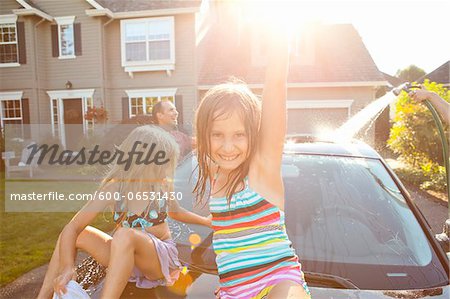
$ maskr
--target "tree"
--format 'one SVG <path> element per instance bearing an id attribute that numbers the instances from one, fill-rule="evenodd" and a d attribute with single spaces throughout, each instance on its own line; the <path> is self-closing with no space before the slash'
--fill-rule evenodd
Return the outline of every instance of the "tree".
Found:
<path id="1" fill-rule="evenodd" d="M 404 82 L 414 82 L 427 73 L 422 69 L 414 65 L 411 65 L 401 70 L 400 69 L 396 72 L 396 76 Z"/>

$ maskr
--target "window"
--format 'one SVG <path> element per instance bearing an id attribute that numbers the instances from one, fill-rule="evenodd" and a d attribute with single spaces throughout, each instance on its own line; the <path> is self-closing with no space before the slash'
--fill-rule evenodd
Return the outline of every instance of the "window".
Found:
<path id="1" fill-rule="evenodd" d="M 60 59 L 75 58 L 75 42 L 74 27 L 74 23 L 75 17 L 59 17 L 55 18 L 58 28 L 57 35 L 58 33 L 58 39 L 59 57 Z"/>
<path id="2" fill-rule="evenodd" d="M 153 18 L 126 20 L 121 21 L 122 62 L 122 66 L 124 66 L 126 71 L 130 71 L 169 70 L 173 70 L 175 61 L 174 42 L 174 17 L 163 17 L 161 18 Z"/>
<path id="3" fill-rule="evenodd" d="M 11 121 L 20 120 L 22 119 L 21 102 L 21 100 L 15 100 L 3 100 L 1 101 L 2 111 L 2 119 L 3 123 L 9 123 L 6 121 Z"/>
<path id="4" fill-rule="evenodd" d="M 170 101 L 175 104 L 175 97 L 176 89 L 154 89 L 152 90 L 130 90 L 126 91 L 129 98 L 129 116 L 132 117 L 141 114 L 151 115 L 154 104 L 160 101 Z"/>
<path id="5" fill-rule="evenodd" d="M 0 64 L 15 64 L 19 63 L 18 43 L 17 28 L 16 24 L 17 16 L 12 15 L 8 15 L 4 16 L 0 16 Z"/>
<path id="6" fill-rule="evenodd" d="M 22 96 L 22 92 L 4 92 L 0 93 L 0 113 L 1 123 L 2 129 L 5 124 L 23 124 L 22 99 L 21 101 Z"/>

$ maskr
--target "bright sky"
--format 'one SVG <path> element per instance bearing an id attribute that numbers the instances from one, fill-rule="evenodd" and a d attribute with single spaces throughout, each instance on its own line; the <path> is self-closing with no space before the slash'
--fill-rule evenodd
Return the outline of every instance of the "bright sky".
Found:
<path id="1" fill-rule="evenodd" d="M 403 0 L 389 1 L 359 1 L 344 3 L 336 9 L 335 16 L 340 15 L 346 19 L 340 21 L 350 22 L 355 26 L 376 64 L 381 71 L 393 75 L 398 70 L 414 64 L 429 73 L 450 59 L 450 1 L 407 1 Z M 342 1 L 334 1 L 342 3 Z"/>
<path id="2" fill-rule="evenodd" d="M 322 0 L 282 0 L 275 1 L 275 5 L 268 10 L 273 15 L 276 10 L 284 11 L 280 6 L 289 6 L 288 13 L 290 19 L 305 20 L 319 20 L 332 23 L 352 23 L 361 36 L 366 47 L 380 70 L 393 76 L 398 69 L 402 69 L 413 64 L 429 72 L 435 69 L 450 59 L 450 1 L 423 0 L 419 1 L 397 0 L 355 0 L 351 1 L 333 0 L 326 1 Z M 260 7 L 274 0 L 240 0 Z M 284 15 L 286 19 L 286 11 Z"/>

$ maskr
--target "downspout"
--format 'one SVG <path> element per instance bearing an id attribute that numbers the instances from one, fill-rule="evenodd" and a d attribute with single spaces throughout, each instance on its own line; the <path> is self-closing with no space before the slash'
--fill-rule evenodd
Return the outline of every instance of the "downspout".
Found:
<path id="1" fill-rule="evenodd" d="M 43 18 L 41 20 L 34 25 L 34 67 L 35 71 L 34 73 L 36 97 L 36 102 L 38 106 L 37 108 L 38 124 L 41 124 L 40 111 L 40 103 L 39 96 L 40 90 L 39 81 L 38 60 L 38 54 L 37 33 L 37 27 L 42 23 L 46 21 L 46 20 L 47 19 Z"/>
<path id="2" fill-rule="evenodd" d="M 101 33 L 101 41 L 102 47 L 101 51 L 102 57 L 102 87 L 101 91 L 102 95 L 102 101 L 105 109 L 107 109 L 106 102 L 106 78 L 107 80 L 106 73 L 106 58 L 105 33 L 106 27 L 112 22 L 115 20 L 111 17 L 107 22 L 103 24 L 102 32 Z"/>

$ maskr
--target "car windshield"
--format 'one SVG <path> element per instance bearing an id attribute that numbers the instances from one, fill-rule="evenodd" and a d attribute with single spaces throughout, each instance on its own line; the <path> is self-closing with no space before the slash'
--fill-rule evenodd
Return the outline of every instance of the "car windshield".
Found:
<path id="1" fill-rule="evenodd" d="M 294 247 L 302 262 L 304 270 L 337 275 L 347 278 L 360 288 L 383 289 L 430 287 L 441 281 L 445 281 L 445 270 L 438 266 L 435 255 L 422 229 L 397 186 L 380 160 L 348 157 L 313 155 L 285 155 L 282 168 L 286 195 L 285 209 L 287 230 Z"/>
<path id="2" fill-rule="evenodd" d="M 330 287 L 342 287 L 338 280 L 346 281 L 360 289 L 379 289 L 383 290 L 429 288 L 448 284 L 448 275 L 404 197 L 382 162 L 377 159 L 305 154 L 284 154 L 283 159 L 282 171 L 285 188 L 285 216 L 288 235 L 302 263 L 303 270 L 314 286 L 330 286 L 330 277 L 335 277 L 337 282 Z M 211 230 L 198 226 L 173 226 L 172 236 L 177 242 L 181 259 L 192 267 L 197 267 L 205 272 L 216 270 L 213 251 L 210 246 Z M 196 205 L 190 197 L 196 172 L 191 171 L 197 166 L 195 160 L 188 159 L 178 168 L 176 176 L 176 188 L 183 193 L 182 206 L 197 213 L 209 215 L 207 203 Z M 194 232 L 201 236 L 202 242 L 198 248 L 194 250 L 188 236 Z"/>

